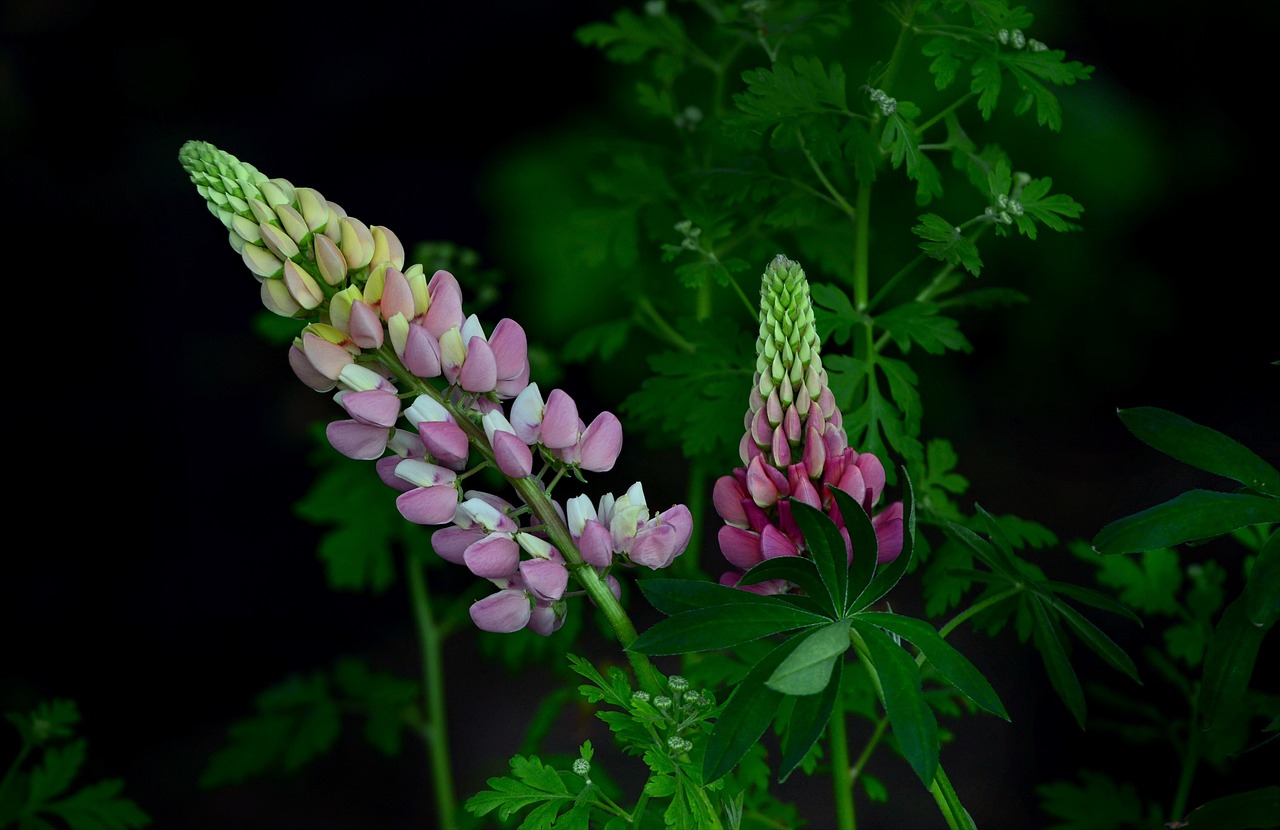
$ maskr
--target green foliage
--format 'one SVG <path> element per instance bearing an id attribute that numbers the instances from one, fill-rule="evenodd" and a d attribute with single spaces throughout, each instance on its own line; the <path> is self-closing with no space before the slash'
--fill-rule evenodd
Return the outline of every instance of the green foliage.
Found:
<path id="1" fill-rule="evenodd" d="M 359 659 L 345 658 L 338 661 L 331 671 L 293 675 L 263 691 L 255 701 L 256 714 L 233 723 L 228 730 L 229 744 L 211 755 L 199 783 L 205 789 L 239 784 L 248 779 L 267 775 L 294 773 L 332 748 L 342 728 L 342 713 L 356 711 L 366 718 L 363 734 L 369 742 L 386 755 L 399 754 L 404 730 L 415 728 L 422 718 L 416 707 L 420 692 L 417 683 L 385 672 L 374 671 Z"/>
<path id="2" fill-rule="evenodd" d="M 1104 773 L 1085 768 L 1078 771 L 1079 784 L 1063 781 L 1059 781 L 1037 788 L 1043 810 L 1056 821 L 1046 826 L 1046 830 L 1121 830 L 1125 828 L 1156 827 L 1160 825 L 1159 811 L 1155 804 L 1144 803 L 1133 786 L 1115 781 Z"/>
<path id="3" fill-rule="evenodd" d="M 132 800 L 123 796 L 123 782 L 118 779 L 106 779 L 76 788 L 72 786 L 84 765 L 87 755 L 87 739 L 74 737 L 80 714 L 75 701 L 66 699 L 40 701 L 30 713 L 8 712 L 5 717 L 17 728 L 21 738 L 21 747 L 0 785 L 0 828 L 15 826 L 21 830 L 56 830 L 63 827 L 73 830 L 132 830 L 150 826 L 152 818 Z M 28 766 L 26 760 L 38 749 L 38 760 Z"/>

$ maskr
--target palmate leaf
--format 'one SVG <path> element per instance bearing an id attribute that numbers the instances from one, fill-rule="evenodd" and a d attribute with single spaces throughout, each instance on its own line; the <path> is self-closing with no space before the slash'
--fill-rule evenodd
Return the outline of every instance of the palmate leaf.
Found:
<path id="1" fill-rule="evenodd" d="M 800 643 L 803 635 L 797 635 L 782 643 L 757 663 L 737 685 L 716 720 L 708 740 L 703 763 L 703 782 L 708 785 L 727 774 L 749 750 L 757 744 L 772 721 L 783 699 L 783 694 L 767 687 L 766 682 L 780 663 L 788 657 Z"/>
<path id="2" fill-rule="evenodd" d="M 1035 623 L 1033 630 L 1033 639 L 1047 671 L 1051 684 L 1075 719 L 1081 729 L 1085 728 L 1086 706 L 1083 691 L 1078 678 L 1069 660 L 1064 639 L 1060 629 L 1039 597 L 1033 596 L 1023 599 L 1030 607 Z"/>
<path id="3" fill-rule="evenodd" d="M 702 608 L 719 605 L 748 603 L 768 607 L 788 606 L 787 602 L 779 597 L 752 593 L 708 581 L 651 577 L 636 581 L 642 593 L 656 609 L 667 615 L 673 615 Z"/>
<path id="4" fill-rule="evenodd" d="M 805 634 L 796 649 L 782 661 L 766 681 L 766 686 L 783 694 L 801 696 L 815 695 L 823 691 L 831 680 L 834 668 L 842 656 L 851 646 L 849 635 L 849 619 L 839 619 Z"/>
<path id="5" fill-rule="evenodd" d="M 821 692 L 796 698 L 781 743 L 782 754 L 778 766 L 778 783 L 785 782 L 789 776 L 804 760 L 813 746 L 824 732 L 839 699 L 843 672 L 843 660 L 832 660 L 830 664 L 831 675 Z M 848 643 L 847 628 L 844 640 Z"/>
<path id="6" fill-rule="evenodd" d="M 849 571 L 843 538 L 835 524 L 820 511 L 799 501 L 791 500 L 792 513 L 801 530 L 811 557 L 820 576 L 829 599 L 833 617 L 842 615 L 849 588 Z"/>

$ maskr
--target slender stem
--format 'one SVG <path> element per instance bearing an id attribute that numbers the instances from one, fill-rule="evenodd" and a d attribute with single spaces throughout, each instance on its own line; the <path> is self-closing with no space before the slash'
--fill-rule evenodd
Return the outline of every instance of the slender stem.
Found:
<path id="1" fill-rule="evenodd" d="M 637 306 L 665 340 L 673 346 L 688 353 L 696 352 L 696 347 L 686 339 L 668 323 L 666 319 L 657 311 L 647 297 L 641 296 L 636 301 Z"/>
<path id="2" fill-rule="evenodd" d="M 2 782 L 0 780 L 0 805 L 4 805 L 8 789 L 12 783 L 17 778 L 17 774 L 23 763 L 31 751 L 33 745 L 27 741 L 24 734 L 23 744 L 19 752 L 10 765 Z"/>
<path id="3" fill-rule="evenodd" d="M 848 740 L 844 707 L 838 702 L 829 722 L 829 731 L 831 759 L 831 773 L 833 781 L 837 826 L 841 830 L 856 830 L 856 819 L 853 792 L 853 779 L 849 761 Z"/>
<path id="4" fill-rule="evenodd" d="M 1022 592 L 1023 586 L 1019 584 L 991 596 L 969 607 L 960 613 L 942 627 L 939 631 L 940 636 L 944 638 L 959 625 L 976 614 L 986 609 Z"/>
<path id="5" fill-rule="evenodd" d="M 857 311 L 865 312 L 868 306 L 869 288 L 869 264 L 870 230 L 869 218 L 872 188 L 870 182 L 860 182 L 856 198 L 856 205 L 854 217 L 855 223 L 854 279 L 854 303 Z"/>
<path id="6" fill-rule="evenodd" d="M 851 767 L 851 786 L 856 783 L 871 755 L 882 739 L 889 725 L 887 715 L 883 715 L 878 720 L 872 735 L 868 740 L 858 758 Z"/>
<path id="7" fill-rule="evenodd" d="M 1198 763 L 1200 729 L 1198 723 L 1198 694 L 1192 696 L 1191 718 L 1188 723 L 1188 740 L 1183 754 L 1182 765 L 1178 785 L 1170 812 L 1170 826 L 1176 825 L 1185 815 L 1191 787 Z"/>
<path id="8" fill-rule="evenodd" d="M 450 751 L 449 751 L 443 682 L 444 670 L 441 649 L 442 638 L 432 611 L 424 573 L 425 565 L 419 557 L 412 555 L 407 558 L 407 574 L 422 653 L 425 715 L 422 725 L 422 732 L 431 760 L 431 771 L 441 830 L 454 830 L 456 808 Z"/>

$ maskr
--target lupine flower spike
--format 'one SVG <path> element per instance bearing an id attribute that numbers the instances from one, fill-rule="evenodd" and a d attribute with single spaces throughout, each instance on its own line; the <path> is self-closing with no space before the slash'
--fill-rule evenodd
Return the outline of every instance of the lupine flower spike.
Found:
<path id="1" fill-rule="evenodd" d="M 723 574 L 720 583 L 735 587 L 746 570 L 770 557 L 804 555 L 806 544 L 792 513 L 791 501 L 797 500 L 825 512 L 839 527 L 851 562 L 853 553 L 847 530 L 831 491 L 835 488 L 845 491 L 871 515 L 878 541 L 878 561 L 883 564 L 896 558 L 903 548 L 903 504 L 896 501 L 873 515 L 887 481 L 881 461 L 872 453 L 859 453 L 850 447 L 822 363 L 806 275 L 798 264 L 779 254 L 765 269 L 762 282 L 756 367 L 739 452 L 743 465 L 716 481 L 713 492 L 713 505 L 725 523 L 718 534 L 721 551 L 733 569 Z M 793 587 L 782 579 L 741 587 L 757 593 L 781 593 Z"/>
<path id="2" fill-rule="evenodd" d="M 259 283 L 262 302 L 273 313 L 307 322 L 289 349 L 288 360 L 298 378 L 314 390 L 331 393 L 347 417 L 330 422 L 325 432 L 333 447 L 349 458 L 374 461 L 380 479 L 399 493 L 395 503 L 406 521 L 437 527 L 432 539 L 436 553 L 499 588 L 470 607 L 473 622 L 482 629 L 506 633 L 526 628 L 547 636 L 563 624 L 571 570 L 596 603 L 619 596 L 614 566 L 664 568 L 687 547 L 692 527 L 690 512 L 681 504 L 652 515 L 639 482 L 620 498 L 606 493 L 596 508 L 585 495 L 568 499 L 568 510 L 553 501 L 540 476 L 612 470 L 622 446 L 622 425 L 612 413 L 602 412 L 586 425 L 571 397 L 557 388 L 545 398 L 530 377 L 525 331 L 515 320 L 503 319 L 487 331 L 475 315 L 464 315 L 462 287 L 450 272 L 441 269 L 428 276 L 420 264 L 405 266 L 405 249 L 391 229 L 359 221 L 317 191 L 267 176 L 207 142 L 189 141 L 178 157 L 209 209 L 228 230 L 230 243 Z M 460 473 L 472 466 L 474 456 L 500 470 L 525 504 L 520 507 L 496 495 L 462 488 Z M 535 475 L 535 457 L 546 463 Z"/>

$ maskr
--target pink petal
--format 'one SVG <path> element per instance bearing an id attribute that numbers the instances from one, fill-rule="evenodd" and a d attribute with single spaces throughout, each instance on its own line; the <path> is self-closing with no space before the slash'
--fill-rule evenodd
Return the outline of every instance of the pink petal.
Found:
<path id="1" fill-rule="evenodd" d="M 400 400 L 396 394 L 380 389 L 365 391 L 344 393 L 341 398 L 341 405 L 353 418 L 362 423 L 387 428 L 393 427 L 400 414 Z"/>
<path id="2" fill-rule="evenodd" d="M 484 338 L 475 335 L 467 342 L 466 357 L 462 365 L 458 380 L 462 388 L 470 392 L 483 393 L 493 391 L 497 383 L 497 367 L 493 351 Z"/>
<path id="3" fill-rule="evenodd" d="M 781 556 L 796 556 L 799 552 L 797 548 L 788 537 L 774 526 L 767 526 L 761 536 L 761 551 L 764 559 L 769 559 Z"/>
<path id="4" fill-rule="evenodd" d="M 517 395 L 510 408 L 510 422 L 516 435 L 527 444 L 531 445 L 539 442 L 544 406 L 538 385 L 531 382 Z"/>
<path id="5" fill-rule="evenodd" d="M 586 429 L 582 437 L 581 462 L 582 469 L 594 472 L 606 472 L 612 469 L 620 452 L 622 444 L 622 427 L 617 417 L 608 411 L 600 413 Z"/>
<path id="6" fill-rule="evenodd" d="M 376 472 L 383 483 L 402 492 L 413 489 L 415 485 L 395 475 L 395 469 L 403 458 L 393 455 L 389 455 L 379 459 L 375 463 Z"/>
<path id="7" fill-rule="evenodd" d="M 857 460 L 857 466 L 861 471 L 867 490 L 865 507 L 869 508 L 877 503 L 886 483 L 886 475 L 883 465 L 876 455 L 870 453 L 862 453 Z"/>
<path id="8" fill-rule="evenodd" d="M 379 306 L 383 320 L 390 320 L 395 314 L 399 313 L 407 320 L 411 320 L 415 317 L 413 294 L 408 281 L 400 270 L 394 267 L 389 267 L 385 270 L 383 291 Z"/>
<path id="9" fill-rule="evenodd" d="M 377 349 L 383 344 L 384 330 L 382 321 L 374 310 L 366 303 L 362 301 L 355 301 L 352 305 L 350 314 L 349 327 L 352 340 L 363 349 Z"/>
<path id="10" fill-rule="evenodd" d="M 647 526 L 637 534 L 628 555 L 633 563 L 655 569 L 659 569 L 668 566 L 679 551 L 677 547 L 680 533 L 674 526 L 667 524 Z"/>
<path id="11" fill-rule="evenodd" d="M 318 371 L 307 358 L 305 354 L 297 345 L 290 347 L 288 354 L 288 361 L 296 376 L 306 385 L 316 391 L 324 392 L 334 388 L 335 382 Z"/>
<path id="12" fill-rule="evenodd" d="M 488 341 L 493 351 L 497 368 L 497 376 L 499 380 L 511 380 L 527 374 L 528 367 L 527 338 L 524 330 L 516 321 L 505 318 L 497 323 L 490 336 Z"/>
<path id="13" fill-rule="evenodd" d="M 458 506 L 458 490 L 450 485 L 438 485 L 429 487 L 419 487 L 404 493 L 397 497 L 396 506 L 403 517 L 411 522 L 427 525 L 440 525 L 452 521 Z"/>
<path id="14" fill-rule="evenodd" d="M 318 373 L 331 380 L 336 381 L 344 367 L 354 362 L 354 356 L 343 346 L 333 343 L 310 332 L 302 334 L 302 349 L 307 359 Z"/>
<path id="15" fill-rule="evenodd" d="M 418 433 L 428 453 L 440 463 L 456 470 L 465 466 L 470 452 L 470 444 L 466 433 L 455 423 L 447 421 L 423 421 L 418 424 Z"/>
<path id="16" fill-rule="evenodd" d="M 904 536 L 904 508 L 902 502 L 893 502 L 871 520 L 877 536 L 878 545 L 877 562 L 883 564 L 894 560 L 902 553 Z"/>
<path id="17" fill-rule="evenodd" d="M 460 327 L 464 321 L 462 310 L 462 298 L 461 289 L 455 277 L 447 271 L 437 270 L 428 284 L 429 308 L 423 320 L 423 324 L 431 335 L 438 340 L 444 332 L 453 327 Z"/>
<path id="18" fill-rule="evenodd" d="M 761 538 L 759 534 L 728 525 L 720 528 L 718 532 L 718 540 L 721 551 L 725 558 L 733 565 L 744 571 L 764 560 L 761 550 Z"/>
<path id="19" fill-rule="evenodd" d="M 519 545 L 507 534 L 491 534 L 486 536 L 470 545 L 463 553 L 464 563 L 476 576 L 493 579 L 509 577 L 515 573 L 520 564 Z"/>
<path id="20" fill-rule="evenodd" d="M 780 493 L 776 482 L 769 471 L 778 472 L 765 463 L 763 456 L 758 456 L 751 461 L 747 471 L 747 488 L 754 502 L 762 508 L 767 508 L 776 503 Z"/>
<path id="21" fill-rule="evenodd" d="M 476 542 L 486 537 L 489 533 L 481 527 L 465 528 L 454 525 L 450 525 L 436 530 L 431 537 L 431 544 L 436 553 L 442 558 L 449 562 L 460 565 L 465 564 L 464 556 L 466 549 Z"/>
<path id="22" fill-rule="evenodd" d="M 677 533 L 676 542 L 676 556 L 684 552 L 692 536 L 693 528 L 693 519 L 689 508 L 682 504 L 677 504 L 658 515 L 657 519 L 664 524 L 674 527 Z"/>
<path id="23" fill-rule="evenodd" d="M 547 398 L 543 413 L 540 440 L 543 445 L 550 449 L 562 449 L 575 446 L 579 439 L 579 418 L 576 404 L 570 396 L 561 389 L 553 389 Z"/>
<path id="24" fill-rule="evenodd" d="M 780 426 L 780 428 L 773 430 L 771 450 L 773 461 L 773 465 L 779 467 L 786 467 L 790 465 L 792 460 L 792 454 L 790 444 L 783 430 Z"/>
<path id="25" fill-rule="evenodd" d="M 561 628 L 567 615 L 562 602 L 559 608 L 539 601 L 533 609 L 526 627 L 530 630 L 542 636 L 549 636 Z"/>
<path id="26" fill-rule="evenodd" d="M 713 504 L 718 515 L 726 522 L 743 527 L 748 524 L 747 516 L 741 501 L 747 496 L 735 477 L 731 475 L 725 475 L 717 479 L 713 488 Z"/>
<path id="27" fill-rule="evenodd" d="M 532 610 L 531 598 L 521 589 L 508 588 L 491 595 L 471 605 L 469 611 L 474 624 L 482 630 L 498 633 L 510 633 L 521 630 L 529 623 Z"/>
<path id="28" fill-rule="evenodd" d="M 531 474 L 533 460 L 531 451 L 529 446 L 513 433 L 502 431 L 494 431 L 492 444 L 496 463 L 501 471 L 506 475 L 513 478 L 524 478 Z"/>
<path id="29" fill-rule="evenodd" d="M 614 552 L 612 538 L 607 528 L 596 519 L 590 519 L 585 522 L 581 535 L 576 540 L 583 559 L 594 567 L 601 568 L 608 567 L 612 561 Z"/>
<path id="30" fill-rule="evenodd" d="M 373 460 L 379 458 L 385 450 L 389 435 L 388 428 L 363 424 L 352 419 L 329 423 L 326 428 L 326 435 L 330 443 L 337 451 L 350 458 L 361 460 Z"/>
<path id="31" fill-rule="evenodd" d="M 802 453 L 802 461 L 806 466 L 813 478 L 820 478 L 824 472 L 826 457 L 826 447 L 821 438 L 821 432 L 812 419 L 806 427 L 805 441 Z"/>
<path id="32" fill-rule="evenodd" d="M 442 371 L 440 351 L 438 342 L 423 326 L 410 323 L 403 358 L 406 367 L 415 375 L 422 378 L 432 378 L 440 376 Z"/>
<path id="33" fill-rule="evenodd" d="M 563 563 L 547 559 L 528 559 L 519 562 L 519 570 L 529 588 L 540 598 L 546 600 L 557 600 L 561 598 L 568 584 L 568 572 Z"/>
<path id="34" fill-rule="evenodd" d="M 503 400 L 512 398 L 521 393 L 529 384 L 531 369 L 526 360 L 523 370 L 514 377 L 507 379 L 499 378 L 495 391 Z"/>

